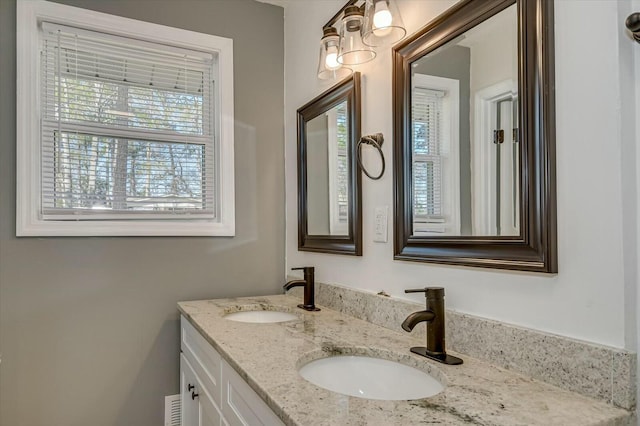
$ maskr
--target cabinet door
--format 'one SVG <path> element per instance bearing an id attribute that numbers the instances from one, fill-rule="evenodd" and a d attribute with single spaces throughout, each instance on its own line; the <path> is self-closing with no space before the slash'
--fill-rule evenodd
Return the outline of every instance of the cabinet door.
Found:
<path id="1" fill-rule="evenodd" d="M 216 405 L 212 394 L 202 382 L 185 356 L 181 353 L 181 390 L 182 412 L 182 426 L 220 426 L 222 423 L 222 417 L 220 411 Z"/>
<path id="2" fill-rule="evenodd" d="M 195 374 L 193 370 L 183 354 L 180 355 L 180 378 L 181 400 L 181 426 L 194 426 L 198 425 L 199 409 L 199 402 L 191 397 L 191 392 L 195 390 L 198 384 Z"/>
<path id="3" fill-rule="evenodd" d="M 222 361 L 222 372 L 221 376 L 222 388 L 222 412 L 227 423 L 232 426 L 284 426 L 284 424 L 267 405 L 235 371 L 233 368 L 224 361 Z"/>
<path id="4" fill-rule="evenodd" d="M 214 397 L 215 406 L 220 406 L 220 397 L 221 393 L 219 384 L 221 371 L 221 357 L 206 339 L 183 317 L 181 317 L 181 348 L 184 355 L 194 371 L 199 380 Z"/>

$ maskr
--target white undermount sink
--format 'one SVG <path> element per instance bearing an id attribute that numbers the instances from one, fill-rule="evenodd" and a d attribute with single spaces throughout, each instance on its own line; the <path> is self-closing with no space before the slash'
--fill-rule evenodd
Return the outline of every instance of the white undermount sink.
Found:
<path id="1" fill-rule="evenodd" d="M 362 398 L 382 400 L 408 400 L 426 398 L 439 393 L 445 388 L 440 382 L 430 375 L 418 369 L 396 362 L 383 359 L 364 356 L 333 356 L 312 361 L 298 369 L 301 376 L 312 383 L 318 386 L 334 392 Z"/>
<path id="2" fill-rule="evenodd" d="M 225 319 L 233 321 L 249 323 L 273 323 L 284 322 L 299 319 L 296 315 L 291 313 L 271 310 L 249 310 L 247 311 L 241 311 L 229 313 L 224 316 Z"/>

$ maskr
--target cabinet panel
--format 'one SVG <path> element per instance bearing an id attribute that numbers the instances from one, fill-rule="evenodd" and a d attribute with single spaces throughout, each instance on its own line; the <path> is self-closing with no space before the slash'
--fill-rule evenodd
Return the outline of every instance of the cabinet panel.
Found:
<path id="1" fill-rule="evenodd" d="M 203 426 L 222 425 L 226 424 L 222 420 L 222 415 L 218 409 L 210 395 L 205 393 L 204 395 L 200 394 L 199 415 L 199 421 L 198 426 Z"/>
<path id="2" fill-rule="evenodd" d="M 221 357 L 208 341 L 183 317 L 181 317 L 181 349 L 189 361 L 198 377 L 212 394 L 216 405 L 220 407 L 220 383 Z"/>
<path id="3" fill-rule="evenodd" d="M 259 425 L 272 426 L 280 425 L 284 426 L 284 424 L 266 404 L 237 373 L 230 365 L 223 360 L 221 380 L 222 386 L 222 403 L 221 407 L 223 415 L 230 426 L 250 426 Z"/>

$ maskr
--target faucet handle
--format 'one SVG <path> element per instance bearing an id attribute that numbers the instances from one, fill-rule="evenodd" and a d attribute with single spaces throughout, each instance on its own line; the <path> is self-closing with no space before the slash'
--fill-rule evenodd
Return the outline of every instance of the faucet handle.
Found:
<path id="1" fill-rule="evenodd" d="M 315 268 L 311 266 L 307 266 L 305 267 L 301 267 L 291 268 L 291 270 L 303 270 L 304 272 L 303 271 L 306 280 L 308 276 L 313 276 Z"/>
<path id="2" fill-rule="evenodd" d="M 426 298 L 444 298 L 444 287 L 427 287 L 419 289 L 405 289 L 404 293 L 425 293 Z"/>
<path id="3" fill-rule="evenodd" d="M 417 293 L 424 292 L 426 293 L 428 289 L 426 286 L 425 288 L 417 289 L 405 289 L 404 292 L 407 293 Z"/>

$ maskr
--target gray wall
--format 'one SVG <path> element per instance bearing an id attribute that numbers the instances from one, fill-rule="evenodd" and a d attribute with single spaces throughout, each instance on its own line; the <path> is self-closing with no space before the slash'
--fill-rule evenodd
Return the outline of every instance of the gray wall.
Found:
<path id="1" fill-rule="evenodd" d="M 179 328 L 176 301 L 184 300 L 279 293 L 284 279 L 284 258 L 283 61 L 283 9 L 249 0 L 65 0 L 60 2 L 141 20 L 234 38 L 235 101 L 236 233 L 235 238 L 15 238 L 15 0 L 0 0 L 0 354 L 0 425 L 5 426 L 158 426 L 163 424 L 163 395 L 178 393 Z"/>
<path id="2" fill-rule="evenodd" d="M 471 206 L 471 186 L 470 137 L 470 71 L 471 61 L 469 48 L 460 46 L 451 46 L 439 52 L 428 56 L 419 60 L 416 67 L 412 69 L 413 73 L 423 74 L 459 80 L 460 112 L 459 131 L 460 136 L 459 143 L 460 185 L 461 235 L 472 235 Z"/>

